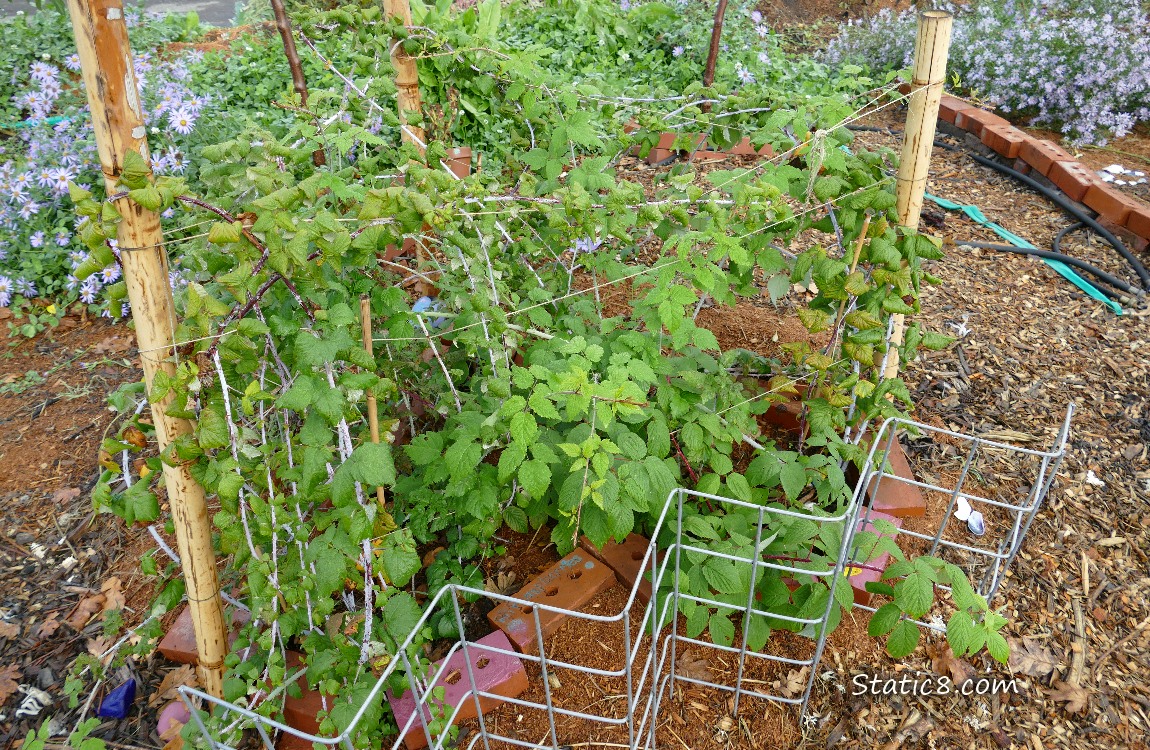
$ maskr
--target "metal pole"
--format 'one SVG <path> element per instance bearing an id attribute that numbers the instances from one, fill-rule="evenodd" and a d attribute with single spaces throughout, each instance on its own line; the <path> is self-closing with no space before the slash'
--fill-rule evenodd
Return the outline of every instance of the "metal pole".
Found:
<path id="1" fill-rule="evenodd" d="M 948 11 L 928 10 L 919 14 L 912 85 L 896 187 L 898 222 L 913 231 L 918 229 L 927 181 L 939 107 L 944 82 L 953 22 L 953 17 Z M 904 315 L 895 313 L 892 317 L 893 325 L 888 348 L 883 363 L 883 378 L 897 378 L 899 368 L 898 347 L 902 344 L 905 326 Z"/>
<path id="2" fill-rule="evenodd" d="M 116 192 L 126 153 L 136 151 L 150 164 L 144 121 L 124 17 L 122 0 L 67 0 L 108 195 Z M 207 693 L 221 698 L 223 666 L 228 644 L 204 490 L 193 478 L 186 463 L 174 466 L 164 463 L 163 470 L 195 630 L 199 682 Z M 149 391 L 155 374 L 161 370 L 174 376 L 174 309 L 158 214 L 124 198 L 115 203 L 122 219 L 117 230 L 124 276 L 133 313 L 144 379 Z M 166 415 L 173 394 L 150 405 L 161 452 L 174 440 L 195 430 L 192 422 Z"/>

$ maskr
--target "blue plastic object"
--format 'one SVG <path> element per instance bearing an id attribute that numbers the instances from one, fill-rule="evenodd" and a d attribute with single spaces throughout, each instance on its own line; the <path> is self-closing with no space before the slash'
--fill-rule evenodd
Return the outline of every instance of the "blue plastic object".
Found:
<path id="1" fill-rule="evenodd" d="M 134 701 L 136 692 L 136 681 L 131 679 L 113 690 L 103 699 L 97 711 L 98 717 L 113 719 L 121 719 L 126 717 Z"/>
<path id="2" fill-rule="evenodd" d="M 431 297 L 425 296 L 418 299 L 413 305 L 411 310 L 415 313 L 423 313 L 431 311 L 435 311 L 439 309 L 439 302 L 434 300 Z M 438 328 L 442 326 L 446 318 L 440 317 L 430 322 L 431 328 Z"/>

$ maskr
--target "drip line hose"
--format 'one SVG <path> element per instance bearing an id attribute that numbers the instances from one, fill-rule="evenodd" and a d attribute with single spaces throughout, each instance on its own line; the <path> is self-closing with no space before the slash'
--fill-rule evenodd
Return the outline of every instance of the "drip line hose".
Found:
<path id="1" fill-rule="evenodd" d="M 1089 273 L 1111 286 L 1124 291 L 1119 292 L 1094 283 L 1107 296 L 1115 299 L 1120 298 L 1133 294 L 1140 294 L 1139 290 L 1126 282 L 1082 260 L 1056 252 L 1046 251 L 1038 249 L 1026 248 L 1003 244 L 964 240 L 954 242 L 955 245 L 966 246 L 1029 255 L 1050 260 L 1057 260 L 1080 269 Z"/>
<path id="2" fill-rule="evenodd" d="M 1096 233 L 1116 250 L 1127 262 L 1141 281 L 1141 288 L 1124 283 L 1114 284 L 1118 279 L 1107 274 L 1109 283 L 1120 288 L 1127 289 L 1136 296 L 1144 296 L 1150 289 L 1150 272 L 1126 247 L 1120 240 L 1098 222 L 1083 211 L 1060 191 L 1048 187 L 1008 166 L 978 154 L 972 153 L 954 145 L 936 140 L 934 145 L 945 150 L 965 153 L 976 162 L 1008 176 L 1026 185 L 1045 197 L 1075 219 L 1076 223 L 1060 231 L 1053 242 L 1054 252 L 1046 251 L 1032 252 L 1030 249 L 986 243 L 960 242 L 956 244 L 1037 255 L 1048 260 L 1060 261 L 1080 268 L 1100 278 L 1094 271 L 1100 270 L 1061 252 L 1061 242 L 1065 235 L 1082 228 L 1088 228 Z M 890 128 L 856 125 L 850 125 L 847 129 L 866 132 L 878 132 L 897 135 L 903 132 Z"/>

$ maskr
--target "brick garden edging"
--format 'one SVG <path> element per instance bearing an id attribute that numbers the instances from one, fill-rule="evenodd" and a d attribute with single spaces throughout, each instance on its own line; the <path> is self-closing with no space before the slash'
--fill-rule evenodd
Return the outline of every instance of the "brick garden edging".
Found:
<path id="1" fill-rule="evenodd" d="M 1129 232 L 1144 242 L 1150 242 L 1150 205 L 1111 187 L 1054 141 L 1037 138 L 1013 126 L 1005 119 L 954 96 L 943 94 L 937 118 L 970 134 L 991 150 L 1006 159 L 1013 160 L 1015 169 L 1023 172 L 1034 171 L 1046 178 L 1073 200 L 1084 204 L 1099 215 L 1104 222 Z M 756 151 L 745 138 L 729 150 L 708 150 L 696 139 L 693 159 L 720 159 L 732 156 L 753 155 L 768 157 L 775 155 L 769 144 Z M 652 164 L 664 160 L 674 152 L 670 149 L 680 133 L 665 132 L 648 154 L 647 161 Z M 909 93 L 909 87 L 899 89 L 904 94 Z"/>

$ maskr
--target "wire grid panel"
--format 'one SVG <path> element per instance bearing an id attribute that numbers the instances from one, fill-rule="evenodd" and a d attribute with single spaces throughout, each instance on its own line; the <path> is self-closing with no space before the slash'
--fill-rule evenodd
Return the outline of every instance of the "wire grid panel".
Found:
<path id="1" fill-rule="evenodd" d="M 1070 404 L 1050 448 L 1043 451 L 1002 442 L 998 434 L 1007 438 L 1021 436 L 1015 432 L 989 433 L 985 436 L 969 435 L 905 419 L 889 419 L 880 427 L 874 445 L 883 447 L 878 460 L 870 460 L 858 488 L 869 488 L 873 496 L 892 483 L 912 486 L 924 493 L 928 513 L 918 531 L 903 526 L 898 533 L 905 552 L 937 556 L 960 567 L 975 584 L 976 590 L 990 602 L 996 596 L 1055 478 L 1066 449 L 1075 405 Z M 936 474 L 922 470 L 918 479 L 897 476 L 887 469 L 894 439 L 901 431 L 930 439 L 943 469 Z M 962 501 L 985 516 L 985 534 L 977 535 L 954 513 Z M 870 507 L 865 506 L 854 533 L 871 516 Z M 918 540 L 918 549 L 903 543 L 902 536 Z M 938 623 L 917 623 L 921 626 L 944 630 Z"/>
<path id="2" fill-rule="evenodd" d="M 670 700 L 677 681 L 733 693 L 734 713 L 745 696 L 805 706 L 825 643 L 831 612 L 838 613 L 833 597 L 804 617 L 777 611 L 755 602 L 756 583 L 769 568 L 794 581 L 821 581 L 832 590 L 840 584 L 850 555 L 844 544 L 824 565 L 777 561 L 762 553 L 777 522 L 806 522 L 834 528 L 834 538 L 847 540 L 849 524 L 857 520 L 859 488 L 835 516 L 769 507 L 679 489 L 672 492 L 651 538 L 656 540 L 665 528 L 675 541 L 661 553 L 650 543 L 640 564 L 655 593 L 646 604 L 638 595 L 640 580 L 629 590 L 622 609 L 612 616 L 573 611 L 468 587 L 446 586 L 430 603 L 412 634 L 404 641 L 343 733 L 326 738 L 312 736 L 257 713 L 256 707 L 225 702 L 194 689 L 180 688 L 189 709 L 197 698 L 223 720 L 223 727 L 211 729 L 194 709 L 191 718 L 212 750 L 229 750 L 241 742 L 244 730 L 253 731 L 270 750 L 277 731 L 326 746 L 353 747 L 362 717 L 382 704 L 393 673 L 403 673 L 417 707 L 389 747 L 400 750 L 409 731 L 421 732 L 431 750 L 443 748 L 564 747 L 556 722 L 565 718 L 586 721 L 588 727 L 611 731 L 631 749 L 655 748 L 659 706 Z M 438 615 L 447 614 L 462 634 L 476 601 L 497 605 L 506 601 L 528 613 L 535 629 L 533 652 L 524 653 L 492 647 L 466 635 L 453 644 L 436 669 L 420 667 L 414 638 Z M 754 545 L 741 555 L 703 548 L 682 533 L 684 511 L 689 503 L 708 503 L 712 512 L 738 510 L 756 517 Z M 680 584 L 688 559 L 721 558 L 743 567 L 750 580 L 748 599 L 741 605 L 684 593 Z M 556 639 L 545 637 L 541 612 L 556 612 L 575 621 L 574 627 L 612 627 L 614 659 L 610 664 L 594 666 L 565 658 Z M 733 614 L 738 627 L 737 641 L 728 647 L 686 635 L 677 614 L 685 601 Z M 482 656 L 520 659 L 534 688 L 516 699 L 481 690 L 475 666 Z M 811 636 L 805 657 L 755 652 L 747 648 L 751 617 L 767 618 Z M 759 663 L 811 669 L 801 699 L 749 689 L 749 674 Z M 595 707 L 567 705 L 552 687 L 552 675 L 566 679 L 610 680 L 623 700 Z M 526 739 L 483 716 L 481 701 L 498 701 L 514 706 L 520 714 L 540 713 L 547 728 L 545 736 Z M 739 666 L 727 679 L 702 680 L 679 667 L 678 655 L 686 648 L 733 657 Z M 443 678 L 452 656 L 461 653 L 465 667 L 457 678 L 469 687 L 463 698 L 450 714 L 438 707 L 433 686 Z M 467 721 L 473 732 L 460 744 L 446 733 L 434 737 L 427 726 L 439 719 L 450 725 L 469 701 L 477 717 Z M 264 698 L 273 701 L 291 680 Z"/>

